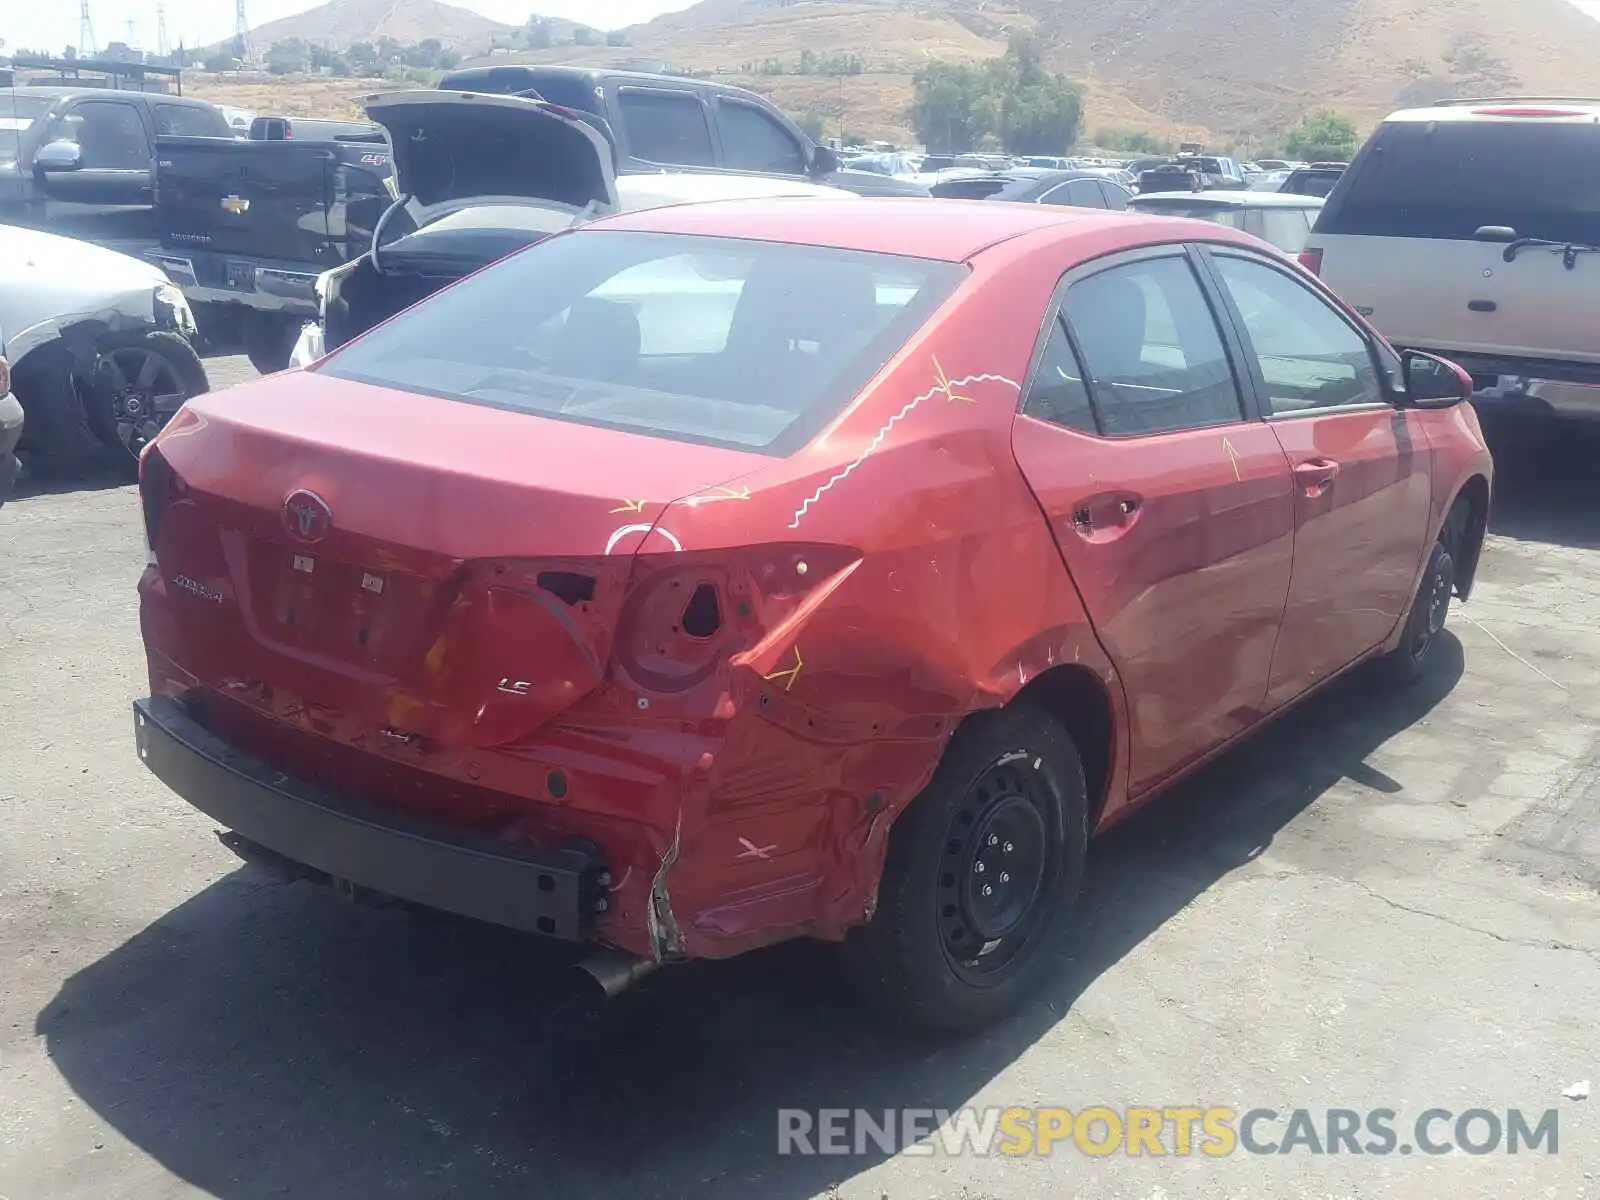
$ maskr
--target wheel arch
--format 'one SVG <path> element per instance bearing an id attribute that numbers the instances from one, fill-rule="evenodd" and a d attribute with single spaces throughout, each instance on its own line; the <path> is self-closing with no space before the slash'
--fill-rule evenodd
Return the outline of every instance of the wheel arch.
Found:
<path id="1" fill-rule="evenodd" d="M 1469 599 L 1486 534 L 1491 496 L 1490 485 L 1485 475 L 1474 473 L 1463 482 L 1447 510 L 1440 533 L 1454 560 L 1456 595 L 1463 600 Z"/>
<path id="2" fill-rule="evenodd" d="M 1113 776 L 1117 743 L 1116 714 L 1106 683 L 1095 671 L 1084 665 L 1069 663 L 1049 668 L 1032 680 L 1011 699 L 1010 705 L 1030 705 L 1044 712 L 1059 723 L 1073 739 L 1082 762 L 1089 805 L 1088 826 L 1092 835 L 1106 810 Z"/>

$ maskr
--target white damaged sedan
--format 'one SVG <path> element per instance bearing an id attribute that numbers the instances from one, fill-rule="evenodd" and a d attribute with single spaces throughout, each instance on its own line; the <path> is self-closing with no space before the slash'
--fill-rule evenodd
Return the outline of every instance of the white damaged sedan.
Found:
<path id="1" fill-rule="evenodd" d="M 77 467 L 108 459 L 134 460 L 189 397 L 209 389 L 204 369 L 191 344 L 195 321 L 181 292 L 152 264 L 92 244 L 29 229 L 0 225 L 0 359 L 9 364 L 10 385 L 24 416 L 19 453 L 34 467 Z"/>

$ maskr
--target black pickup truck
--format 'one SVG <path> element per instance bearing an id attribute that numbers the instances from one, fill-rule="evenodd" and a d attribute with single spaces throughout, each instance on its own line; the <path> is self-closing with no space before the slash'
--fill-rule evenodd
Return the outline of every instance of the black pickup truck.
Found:
<path id="1" fill-rule="evenodd" d="M 317 315 L 316 277 L 367 251 L 376 221 L 393 200 L 391 155 L 385 135 L 379 128 L 350 126 L 330 137 L 249 140 L 166 136 L 157 140 L 156 213 L 161 248 L 150 255 L 189 298 L 202 334 L 215 343 L 242 344 L 256 369 L 268 372 L 285 368 L 301 325 Z"/>
<path id="2" fill-rule="evenodd" d="M 0 91 L 0 223 L 33 227 L 138 254 L 156 242 L 157 232 L 152 206 L 155 143 L 161 135 L 194 135 L 222 139 L 233 135 L 220 110 L 205 101 L 174 95 L 85 86 L 21 86 Z"/>

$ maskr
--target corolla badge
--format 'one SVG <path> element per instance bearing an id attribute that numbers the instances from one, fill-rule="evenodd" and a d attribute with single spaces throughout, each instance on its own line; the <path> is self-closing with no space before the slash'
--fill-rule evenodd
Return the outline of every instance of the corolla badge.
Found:
<path id="1" fill-rule="evenodd" d="M 290 493 L 284 501 L 282 514 L 285 528 L 290 535 L 303 542 L 312 543 L 320 541 L 330 529 L 332 521 L 331 509 L 323 499 L 308 490 L 301 489 Z"/>

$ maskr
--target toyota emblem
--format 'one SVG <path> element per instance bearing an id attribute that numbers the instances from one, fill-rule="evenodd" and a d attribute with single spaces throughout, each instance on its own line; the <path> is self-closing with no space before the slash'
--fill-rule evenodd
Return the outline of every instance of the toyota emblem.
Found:
<path id="1" fill-rule="evenodd" d="M 331 527 L 332 515 L 328 504 L 313 492 L 302 489 L 289 494 L 283 504 L 283 522 L 288 533 L 301 542 L 312 543 L 320 541 Z"/>

